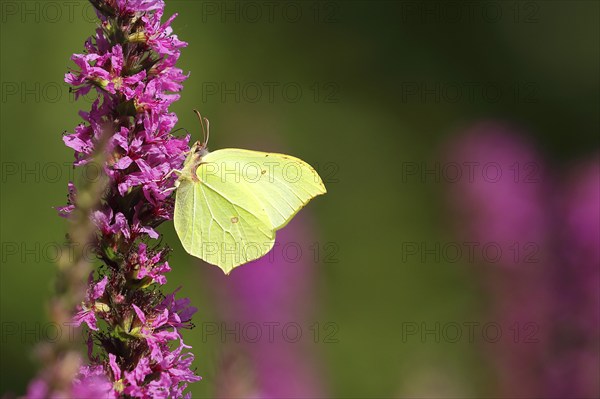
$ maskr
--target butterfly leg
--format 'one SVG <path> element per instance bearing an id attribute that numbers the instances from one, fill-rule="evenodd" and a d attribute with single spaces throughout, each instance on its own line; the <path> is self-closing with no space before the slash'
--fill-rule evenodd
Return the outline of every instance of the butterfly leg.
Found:
<path id="1" fill-rule="evenodd" d="M 166 189 L 162 191 L 161 190 L 161 194 L 165 194 L 169 192 L 173 191 L 177 189 L 177 186 L 173 186 L 175 187 L 171 187 Z"/>
<path id="2" fill-rule="evenodd" d="M 176 173 L 179 175 L 180 175 L 184 172 L 183 171 L 176 169 L 174 169 L 170 171 L 161 179 L 163 180 L 167 179 L 171 174 Z"/>

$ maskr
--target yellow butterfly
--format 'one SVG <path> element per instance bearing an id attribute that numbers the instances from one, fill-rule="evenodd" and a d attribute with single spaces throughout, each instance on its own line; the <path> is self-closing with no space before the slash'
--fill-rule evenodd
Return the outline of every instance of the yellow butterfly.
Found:
<path id="1" fill-rule="evenodd" d="M 209 121 L 194 110 L 200 120 L 204 136 L 204 143 L 197 142 L 193 145 L 175 184 L 177 188 L 174 215 L 175 229 L 184 248 L 190 254 L 220 267 L 227 275 L 236 267 L 261 257 L 269 252 L 274 244 L 276 230 L 283 228 L 303 206 L 316 196 L 326 193 L 326 188 L 316 171 L 304 161 L 288 155 L 238 149 L 225 149 L 209 152 L 206 147 L 209 135 Z"/>

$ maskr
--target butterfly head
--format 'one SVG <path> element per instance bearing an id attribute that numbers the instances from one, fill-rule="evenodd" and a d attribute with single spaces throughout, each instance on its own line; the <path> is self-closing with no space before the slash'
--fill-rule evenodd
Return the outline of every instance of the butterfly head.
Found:
<path id="1" fill-rule="evenodd" d="M 188 158 L 196 158 L 205 156 L 209 152 L 204 142 L 196 141 L 192 146 L 188 155 Z"/>
<path id="2" fill-rule="evenodd" d="M 198 167 L 201 163 L 203 158 L 208 152 L 204 144 L 197 140 L 192 146 L 185 160 L 178 180 L 186 179 L 197 180 L 196 171 Z"/>
<path id="3" fill-rule="evenodd" d="M 194 110 L 200 122 L 203 134 L 203 141 L 196 141 L 192 146 L 188 154 L 183 166 L 182 172 L 179 179 L 188 179 L 197 180 L 196 171 L 198 167 L 201 163 L 203 158 L 208 152 L 207 146 L 209 137 L 209 122 L 207 118 L 201 116 L 198 110 Z"/>

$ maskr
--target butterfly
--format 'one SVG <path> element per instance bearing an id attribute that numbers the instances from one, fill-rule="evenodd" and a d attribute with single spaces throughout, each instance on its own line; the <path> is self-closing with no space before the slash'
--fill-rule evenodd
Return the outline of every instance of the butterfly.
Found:
<path id="1" fill-rule="evenodd" d="M 276 231 L 284 227 L 312 198 L 326 193 L 326 189 L 317 172 L 306 162 L 288 155 L 230 148 L 208 152 L 207 145 L 209 134 L 209 121 L 194 110 L 199 118 L 204 135 L 203 143 L 197 142 L 192 146 L 181 170 L 176 171 L 179 176 L 175 183 L 176 194 L 174 213 L 174 226 L 183 247 L 188 253 L 221 268 L 227 275 L 236 267 L 264 256 L 273 248 Z"/>

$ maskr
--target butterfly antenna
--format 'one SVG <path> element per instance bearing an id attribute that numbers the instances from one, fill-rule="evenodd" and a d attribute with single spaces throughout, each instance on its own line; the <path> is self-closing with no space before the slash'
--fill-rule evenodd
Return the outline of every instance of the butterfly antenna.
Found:
<path id="1" fill-rule="evenodd" d="M 207 118 L 201 116 L 200 112 L 197 110 L 193 110 L 196 114 L 200 122 L 203 134 L 203 143 L 202 145 L 205 149 L 208 142 L 209 134 L 209 123 Z"/>
<path id="2" fill-rule="evenodd" d="M 206 148 L 207 145 L 209 140 L 210 134 L 210 125 L 209 120 L 205 117 L 203 117 L 206 128 L 206 132 L 205 141 L 203 146 Z"/>
<path id="3" fill-rule="evenodd" d="M 171 134 L 173 134 L 177 133 L 177 132 L 182 130 L 186 132 L 186 134 L 190 135 L 189 134 L 189 131 L 186 129 L 182 127 L 180 128 L 179 128 L 171 132 Z"/>

